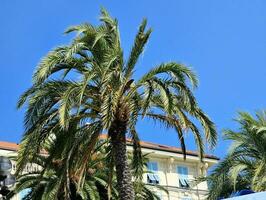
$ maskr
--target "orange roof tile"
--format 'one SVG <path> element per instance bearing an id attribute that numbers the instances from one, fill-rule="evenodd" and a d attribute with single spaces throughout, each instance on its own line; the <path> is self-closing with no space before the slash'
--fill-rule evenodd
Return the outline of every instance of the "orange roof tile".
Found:
<path id="1" fill-rule="evenodd" d="M 141 141 L 140 143 L 143 148 L 145 148 L 157 150 L 168 152 L 176 153 L 179 154 L 183 154 L 181 148 L 174 147 L 172 146 L 164 145 L 148 142 Z M 186 154 L 192 156 L 194 156 L 199 157 L 198 152 L 194 151 L 186 150 Z M 205 158 L 213 159 L 218 160 L 219 160 L 219 158 L 213 155 L 205 154 L 204 157 Z"/>
<path id="2" fill-rule="evenodd" d="M 0 141 L 0 149 L 8 150 L 17 151 L 19 149 L 19 145 L 15 143 L 8 142 L 2 141 Z"/>
<path id="3" fill-rule="evenodd" d="M 141 141 L 141 143 L 140 143 L 143 148 L 158 150 L 162 151 L 175 153 L 182 154 L 182 152 L 181 148 L 174 147 L 170 146 L 153 143 L 149 142 Z M 15 143 L 0 141 L 0 149 L 15 151 L 16 151 L 19 149 L 19 145 Z M 186 153 L 191 156 L 198 156 L 198 153 L 195 151 L 191 151 L 187 150 Z M 213 155 L 209 155 L 205 154 L 204 157 L 207 158 L 212 159 L 219 160 L 219 158 Z M 106 139 L 107 137 L 108 136 L 104 134 L 99 137 L 102 139 Z M 132 140 L 128 139 L 127 140 L 128 145 L 132 145 L 131 141 Z"/>
<path id="4" fill-rule="evenodd" d="M 180 148 L 175 147 L 166 145 L 158 144 L 150 142 L 140 141 L 141 147 L 151 149 L 162 151 L 175 153 L 179 154 L 183 154 L 182 151 L 182 149 Z M 198 157 L 198 152 L 194 151 L 186 150 L 187 155 L 194 156 Z M 204 157 L 209 159 L 220 160 L 219 158 L 213 155 L 205 154 Z M 106 139 L 107 137 L 107 135 L 105 134 L 103 134 L 99 137 L 102 139 Z M 129 139 L 127 139 L 128 144 L 131 145 L 132 145 L 131 140 Z"/>

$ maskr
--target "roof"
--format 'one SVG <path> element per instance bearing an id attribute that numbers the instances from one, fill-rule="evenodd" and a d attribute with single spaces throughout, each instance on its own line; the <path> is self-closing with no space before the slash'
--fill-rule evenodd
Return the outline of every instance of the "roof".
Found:
<path id="1" fill-rule="evenodd" d="M 175 153 L 180 154 L 182 154 L 182 152 L 181 148 L 159 144 L 149 142 L 141 141 L 140 143 L 143 149 L 144 148 L 156 150 L 162 151 Z M 8 150 L 13 151 L 17 151 L 19 148 L 19 144 L 9 142 L 1 141 L 0 142 L 0 149 Z M 198 157 L 198 152 L 194 151 L 190 151 L 188 150 L 186 151 L 187 155 Z M 210 159 L 219 160 L 219 158 L 213 155 L 211 155 L 205 154 L 204 157 Z M 106 139 L 107 137 L 107 135 L 101 135 L 100 138 L 102 139 Z M 130 145 L 131 147 L 132 144 L 130 139 L 127 140 L 128 145 Z"/>
<path id="2" fill-rule="evenodd" d="M 17 151 L 19 149 L 19 145 L 15 143 L 8 142 L 2 141 L 0 141 L 0 149 L 5 150 Z"/>
<path id="3" fill-rule="evenodd" d="M 183 154 L 181 148 L 179 148 L 171 146 L 159 144 L 148 142 L 141 141 L 140 145 L 144 148 L 152 149 L 162 151 L 175 153 L 179 154 Z M 194 151 L 187 150 L 186 153 L 188 155 L 198 157 L 198 152 Z M 219 160 L 219 158 L 213 155 L 205 154 L 204 157 L 205 158 Z"/>
<path id="4" fill-rule="evenodd" d="M 142 141 L 140 143 L 142 148 L 157 150 L 162 151 L 174 153 L 181 154 L 183 154 L 181 148 L 179 148 L 171 146 L 159 144 L 150 142 Z M 187 155 L 192 156 L 198 157 L 199 155 L 197 151 L 192 151 L 188 150 L 186 151 Z M 217 160 L 221 160 L 219 158 L 213 155 L 205 154 L 204 157 L 205 158 Z M 107 135 L 105 134 L 103 134 L 99 137 L 102 139 L 106 139 L 107 137 Z M 127 139 L 127 142 L 131 147 L 132 143 L 130 139 Z"/>

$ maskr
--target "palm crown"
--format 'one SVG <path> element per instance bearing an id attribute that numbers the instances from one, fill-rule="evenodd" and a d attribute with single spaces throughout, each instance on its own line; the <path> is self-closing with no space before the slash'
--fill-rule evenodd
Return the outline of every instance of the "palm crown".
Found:
<path id="1" fill-rule="evenodd" d="M 120 198 L 123 199 L 123 180 L 129 183 L 131 178 L 126 161 L 125 138 L 127 133 L 131 136 L 134 144 L 134 158 L 136 162 L 141 156 L 139 138 L 135 126 L 140 117 L 150 118 L 175 129 L 178 135 L 185 158 L 186 150 L 184 136 L 184 130 L 190 130 L 194 135 L 195 141 L 198 147 L 200 157 L 203 158 L 204 148 L 203 137 L 200 130 L 190 118 L 190 116 L 199 120 L 204 130 L 204 135 L 208 143 L 213 147 L 217 139 L 214 124 L 199 107 L 192 92 L 192 88 L 196 88 L 198 84 L 196 76 L 192 70 L 181 64 L 172 62 L 168 63 L 163 63 L 153 68 L 138 80 L 134 80 L 134 70 L 140 55 L 143 51 L 151 33 L 151 29 L 146 29 L 147 20 L 143 20 L 138 31 L 128 59 L 124 59 L 119 33 L 117 20 L 110 17 L 106 10 L 102 9 L 100 19 L 102 24 L 98 26 L 86 24 L 70 27 L 65 33 L 78 32 L 70 45 L 58 47 L 50 52 L 42 59 L 33 76 L 33 86 L 22 95 L 17 106 L 21 107 L 26 101 L 28 106 L 25 117 L 25 131 L 17 167 L 21 170 L 27 161 L 42 148 L 42 143 L 59 129 L 68 132 L 72 120 L 77 122 L 81 134 L 72 138 L 67 134 L 69 144 L 73 144 L 73 150 L 67 153 L 70 158 L 77 147 L 83 146 L 82 150 L 79 149 L 82 159 L 88 159 L 91 151 L 98 140 L 99 134 L 106 130 L 111 141 L 118 179 L 118 184 L 121 184 Z M 135 195 L 130 190 L 124 189 L 128 194 L 132 193 L 130 199 Z M 79 78 L 75 78 L 77 73 Z"/>
<path id="2" fill-rule="evenodd" d="M 224 133 L 226 139 L 233 141 L 229 152 L 225 159 L 219 163 L 217 167 L 213 171 L 207 178 L 201 179 L 210 181 L 210 189 L 208 197 L 210 200 L 229 197 L 232 193 L 244 189 L 251 189 L 255 191 L 264 191 L 266 188 L 266 111 L 256 112 L 256 117 L 254 117 L 248 113 L 240 111 L 239 116 L 236 120 L 240 126 L 238 131 L 226 130 Z"/>

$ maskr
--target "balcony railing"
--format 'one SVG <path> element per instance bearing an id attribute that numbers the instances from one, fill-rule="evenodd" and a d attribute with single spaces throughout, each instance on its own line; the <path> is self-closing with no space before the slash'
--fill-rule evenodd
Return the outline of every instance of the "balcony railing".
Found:
<path id="1" fill-rule="evenodd" d="M 198 188 L 198 184 L 195 183 L 195 179 L 188 179 L 188 183 L 189 187 L 185 187 L 170 185 L 163 185 L 159 183 L 158 185 L 160 185 L 160 186 L 165 188 L 166 189 L 171 191 L 182 192 L 191 192 L 195 193 L 202 195 L 203 195 L 207 194 L 208 190 L 200 189 Z M 146 185 L 153 186 L 157 185 L 156 184 L 146 183 Z M 179 183 L 179 181 L 177 178 L 177 182 Z"/>

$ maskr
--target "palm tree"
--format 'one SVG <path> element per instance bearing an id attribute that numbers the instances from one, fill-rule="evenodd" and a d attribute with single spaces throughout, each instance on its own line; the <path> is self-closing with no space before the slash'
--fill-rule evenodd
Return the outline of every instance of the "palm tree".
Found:
<path id="1" fill-rule="evenodd" d="M 64 145 L 69 145 L 75 148 L 81 144 L 83 148 L 79 151 L 80 163 L 85 163 L 102 132 L 106 131 L 110 140 L 111 155 L 114 162 L 118 184 L 119 198 L 130 200 L 134 199 L 134 193 L 130 168 L 127 162 L 126 141 L 126 135 L 132 138 L 134 149 L 134 159 L 138 160 L 141 156 L 141 151 L 138 134 L 135 127 L 139 118 L 150 118 L 176 130 L 185 159 L 186 153 L 184 130 L 191 130 L 198 148 L 200 157 L 203 158 L 204 148 L 203 137 L 199 129 L 191 119 L 198 119 L 203 127 L 207 142 L 213 147 L 216 143 L 216 131 L 213 123 L 199 107 L 191 89 L 197 87 L 198 81 L 192 70 L 181 64 L 173 62 L 160 64 L 152 69 L 137 80 L 134 77 L 135 66 L 151 34 L 151 29 L 146 30 L 147 21 L 143 20 L 140 26 L 128 59 L 125 60 L 121 44 L 117 20 L 110 17 L 106 10 L 101 9 L 101 23 L 98 27 L 88 24 L 77 25 L 69 28 L 65 33 L 78 32 L 70 45 L 58 47 L 50 52 L 42 59 L 33 76 L 33 86 L 22 95 L 18 103 L 18 108 L 27 102 L 27 109 L 25 117 L 25 132 L 22 142 L 18 160 L 19 171 L 32 157 L 40 151 L 43 141 L 52 134 L 59 134 L 54 131 L 60 129 L 68 133 L 70 119 L 75 119 L 79 125 L 82 133 L 77 138 L 67 134 L 61 134 L 65 141 Z M 80 173 L 84 171 L 86 164 L 80 164 Z M 74 150 L 70 150 L 67 157 L 71 160 Z"/>
<path id="2" fill-rule="evenodd" d="M 67 181 L 65 181 L 65 176 L 63 162 L 60 158 L 55 158 L 52 154 L 57 145 L 57 141 L 54 138 L 46 143 L 45 154 L 35 156 L 31 166 L 35 166 L 35 170 L 19 175 L 15 186 L 8 196 L 10 198 L 24 190 L 30 189 L 28 193 L 24 198 L 25 199 L 37 200 L 41 199 L 46 200 L 62 200 L 69 196 L 70 199 L 77 200 L 98 200 L 117 199 L 117 187 L 116 178 L 112 177 L 111 183 L 109 183 L 109 169 L 107 168 L 109 160 L 105 155 L 109 153 L 109 147 L 106 145 L 107 141 L 98 142 L 91 158 L 88 163 L 83 187 L 79 187 L 78 181 L 81 179 L 76 172 L 75 174 L 76 169 L 70 169 L 70 176 L 69 180 L 70 184 L 70 194 L 65 189 L 67 187 Z M 128 157 L 131 162 L 131 168 L 134 179 L 134 190 L 136 194 L 136 199 L 149 200 L 159 200 L 160 198 L 144 183 L 142 181 L 145 165 L 147 160 L 145 154 L 143 157 L 143 162 L 138 162 L 137 165 L 133 164 L 133 160 L 131 156 Z M 157 189 L 162 190 L 167 193 L 167 192 L 162 186 L 155 186 Z"/>
<path id="3" fill-rule="evenodd" d="M 30 192 L 23 198 L 28 199 L 37 200 L 41 199 L 46 200 L 60 200 L 67 199 L 80 200 L 84 199 L 91 200 L 108 200 L 108 179 L 109 179 L 107 171 L 105 154 L 106 148 L 104 147 L 104 143 L 97 143 L 96 148 L 93 152 L 91 158 L 88 162 L 84 180 L 83 181 L 83 187 L 80 188 L 78 183 L 80 178 L 76 168 L 70 168 L 68 174 L 65 173 L 65 168 L 63 160 L 60 158 L 56 158 L 52 153 L 58 144 L 55 143 L 55 138 L 46 143 L 45 154 L 43 155 L 36 155 L 30 164 L 38 169 L 19 175 L 15 187 L 9 195 L 9 198 L 26 189 L 30 189 Z M 112 190 L 110 196 L 115 199 L 117 193 L 115 187 L 116 184 L 111 184 Z M 70 180 L 66 181 L 66 175 L 67 175 Z M 114 178 L 112 181 L 115 182 Z"/>
<path id="4" fill-rule="evenodd" d="M 233 141 L 229 152 L 225 159 L 219 163 L 217 167 L 213 171 L 206 179 L 210 182 L 210 187 L 208 199 L 212 200 L 216 199 L 229 197 L 232 193 L 244 189 L 251 189 L 255 191 L 266 191 L 266 111 L 259 112 L 256 112 L 256 117 L 254 117 L 248 113 L 240 111 L 238 119 L 236 119 L 240 126 L 239 131 L 226 130 L 224 133 L 226 139 Z"/>

